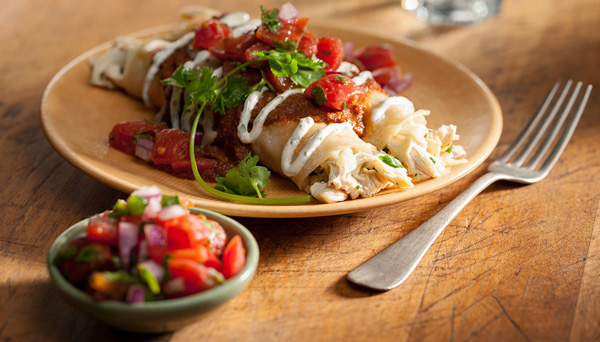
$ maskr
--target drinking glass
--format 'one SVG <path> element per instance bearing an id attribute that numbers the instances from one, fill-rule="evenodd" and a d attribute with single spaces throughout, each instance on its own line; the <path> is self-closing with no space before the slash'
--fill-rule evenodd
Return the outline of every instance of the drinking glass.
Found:
<path id="1" fill-rule="evenodd" d="M 413 13 L 419 18 L 425 20 L 434 25 L 440 25 L 461 26 L 476 23 L 495 16 L 499 13 L 501 0 L 401 0 L 401 4 L 403 8 Z"/>

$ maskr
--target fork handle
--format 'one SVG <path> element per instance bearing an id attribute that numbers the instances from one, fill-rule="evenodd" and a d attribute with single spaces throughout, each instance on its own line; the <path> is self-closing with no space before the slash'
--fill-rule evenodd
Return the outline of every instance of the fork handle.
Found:
<path id="1" fill-rule="evenodd" d="M 473 183 L 463 192 L 450 202 L 440 211 L 416 229 L 377 254 L 350 272 L 347 277 L 353 283 L 373 289 L 383 291 L 389 290 L 396 287 L 407 279 L 433 243 L 440 234 L 457 215 L 472 199 L 495 181 L 502 179 L 502 175 L 491 172 L 482 176 Z"/>

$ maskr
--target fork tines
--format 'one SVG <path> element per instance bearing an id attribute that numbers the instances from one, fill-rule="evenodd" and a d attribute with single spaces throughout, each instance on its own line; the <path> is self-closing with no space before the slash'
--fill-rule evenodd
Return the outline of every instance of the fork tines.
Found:
<path id="1" fill-rule="evenodd" d="M 573 112 L 573 107 L 578 99 L 583 83 L 579 81 L 569 96 L 573 81 L 569 80 L 556 99 L 557 92 L 560 87 L 560 82 L 556 83 L 550 91 L 535 115 L 531 119 L 507 151 L 497 160 L 518 167 L 522 167 L 532 170 L 537 168 L 552 146 L 554 146 L 539 169 L 544 173 L 552 168 L 560 156 L 570 139 L 585 108 L 592 89 L 592 84 L 587 86 L 577 105 L 577 107 Z M 562 133 L 556 144 L 554 142 L 562 129 Z"/>

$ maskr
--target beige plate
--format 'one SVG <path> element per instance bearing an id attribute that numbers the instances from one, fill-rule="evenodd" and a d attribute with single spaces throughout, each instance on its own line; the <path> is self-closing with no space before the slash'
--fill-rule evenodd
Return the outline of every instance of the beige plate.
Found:
<path id="1" fill-rule="evenodd" d="M 480 79 L 462 65 L 422 49 L 405 40 L 323 25 L 310 25 L 313 31 L 323 36 L 334 36 L 354 42 L 357 47 L 386 43 L 392 46 L 403 70 L 415 75 L 415 82 L 403 95 L 412 100 L 417 108 L 430 109 L 432 113 L 428 119 L 428 126 L 433 128 L 443 124 L 457 124 L 460 137 L 460 143 L 468 153 L 468 163 L 456 167 L 449 173 L 440 178 L 423 182 L 408 190 L 385 191 L 374 197 L 357 199 L 333 204 L 320 204 L 316 200 L 306 205 L 269 206 L 234 203 L 213 198 L 202 190 L 198 184 L 191 180 L 180 179 L 158 170 L 134 158 L 108 146 L 108 134 L 114 124 L 121 121 L 153 118 L 155 112 L 144 107 L 142 103 L 131 98 L 120 92 L 93 87 L 88 84 L 90 70 L 87 61 L 90 56 L 103 52 L 110 47 L 110 43 L 106 43 L 83 54 L 63 68 L 52 80 L 46 89 L 42 103 L 41 120 L 46 136 L 56 151 L 69 162 L 84 173 L 109 186 L 127 193 L 143 186 L 156 184 L 166 193 L 179 194 L 193 200 L 197 206 L 229 215 L 253 217 L 305 217 L 334 215 L 360 211 L 401 202 L 439 189 L 461 178 L 473 170 L 487 158 L 498 142 L 502 127 L 502 113 L 496 98 Z M 270 198 L 304 195 L 292 181 L 274 174 L 266 191 Z M 164 27 L 135 34 L 139 36 L 164 31 Z"/>

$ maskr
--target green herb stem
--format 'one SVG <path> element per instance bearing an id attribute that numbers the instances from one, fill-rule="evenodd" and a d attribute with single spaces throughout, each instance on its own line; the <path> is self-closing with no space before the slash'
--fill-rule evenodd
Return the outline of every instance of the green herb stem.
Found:
<path id="1" fill-rule="evenodd" d="M 203 180 L 199 173 L 196 162 L 194 150 L 195 142 L 195 135 L 200 117 L 207 103 L 203 102 L 195 117 L 191 130 L 189 150 L 190 148 L 190 157 L 191 165 L 194 177 L 204 190 L 217 197 L 219 197 L 227 200 L 253 204 L 274 205 L 278 205 L 301 204 L 310 202 L 312 197 L 310 195 L 304 196 L 284 198 L 259 198 L 249 197 L 231 194 L 220 191 L 212 187 Z"/>

